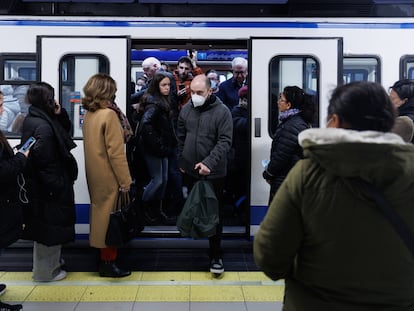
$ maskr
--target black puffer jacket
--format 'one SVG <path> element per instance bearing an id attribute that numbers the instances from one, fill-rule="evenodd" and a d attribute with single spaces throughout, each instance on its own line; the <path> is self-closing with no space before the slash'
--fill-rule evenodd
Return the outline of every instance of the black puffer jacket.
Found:
<path id="1" fill-rule="evenodd" d="M 62 244 L 72 241 L 75 236 L 74 224 L 76 220 L 73 185 L 78 173 L 76 161 L 70 151 L 76 146 L 57 118 L 51 117 L 38 108 L 33 106 L 29 108 L 29 113 L 24 122 L 22 141 L 33 135 L 37 140 L 29 155 L 27 169 L 25 173 L 29 198 L 29 207 L 25 217 L 25 225 L 24 238 L 36 241 L 49 246 Z"/>
<path id="2" fill-rule="evenodd" d="M 280 123 L 274 134 L 272 144 L 270 156 L 270 161 L 266 169 L 263 173 L 263 177 L 271 182 L 270 201 L 271 201 L 274 195 L 290 170 L 295 164 L 299 160 L 303 158 L 303 151 L 298 142 L 298 134 L 302 131 L 310 127 L 299 114 L 297 114 L 289 117 Z"/>
<path id="3" fill-rule="evenodd" d="M 21 153 L 17 153 L 15 156 L 8 153 L 5 145 L 0 144 L 0 223 L 0 248 L 5 247 L 19 239 L 21 235 L 22 225 L 22 206 L 18 196 L 18 192 L 17 177 L 20 172 L 22 172 L 26 162 L 26 157 Z"/>
<path id="4" fill-rule="evenodd" d="M 145 110 L 141 119 L 139 132 L 144 153 L 148 153 L 160 157 L 166 157 L 170 155 L 177 143 L 170 114 L 170 110 L 167 103 L 150 95 L 147 99 Z"/>

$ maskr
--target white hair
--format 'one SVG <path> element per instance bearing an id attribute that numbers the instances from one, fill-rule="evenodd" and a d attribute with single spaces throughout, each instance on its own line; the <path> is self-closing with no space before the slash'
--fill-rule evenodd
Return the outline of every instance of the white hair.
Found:
<path id="1" fill-rule="evenodd" d="M 149 67 L 155 65 L 153 64 L 157 65 L 157 68 L 159 68 L 161 67 L 161 63 L 160 62 L 157 58 L 153 57 L 149 57 L 145 59 L 144 60 L 142 63 L 142 67 Z"/>
<path id="2" fill-rule="evenodd" d="M 246 59 L 242 57 L 235 57 L 232 61 L 232 69 L 236 68 L 235 67 L 239 65 L 245 67 L 247 70 L 248 64 L 248 63 Z"/>

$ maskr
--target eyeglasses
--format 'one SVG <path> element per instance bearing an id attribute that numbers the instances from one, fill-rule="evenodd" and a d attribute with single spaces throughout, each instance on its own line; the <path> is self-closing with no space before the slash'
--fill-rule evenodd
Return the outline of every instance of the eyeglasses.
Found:
<path id="1" fill-rule="evenodd" d="M 179 69 L 186 70 L 190 70 L 190 68 L 189 67 L 179 66 Z"/>
<path id="2" fill-rule="evenodd" d="M 236 75 L 242 75 L 246 73 L 245 71 L 233 71 L 233 74 Z"/>
<path id="3" fill-rule="evenodd" d="M 279 94 L 278 101 L 281 102 L 285 102 L 286 104 L 287 100 L 282 98 L 282 94 L 283 93 Z"/>

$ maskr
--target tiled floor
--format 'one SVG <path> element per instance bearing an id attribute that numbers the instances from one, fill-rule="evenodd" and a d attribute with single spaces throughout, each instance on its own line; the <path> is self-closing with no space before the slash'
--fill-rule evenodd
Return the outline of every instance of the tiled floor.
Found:
<path id="1" fill-rule="evenodd" d="M 223 277 L 219 279 L 215 278 L 208 272 L 207 241 L 189 241 L 173 239 L 137 240 L 127 248 L 120 251 L 120 264 L 129 267 L 133 272 L 131 276 L 122 279 L 100 278 L 96 272 L 96 251 L 88 247 L 85 241 L 66 246 L 62 251 L 69 272 L 67 278 L 59 282 L 45 283 L 33 282 L 31 278 L 32 256 L 31 244 L 27 242 L 20 242 L 2 252 L 0 260 L 0 283 L 7 283 L 8 289 L 1 298 L 3 302 L 22 303 L 25 311 L 95 311 L 117 310 L 124 311 L 213 311 L 281 311 L 284 286 L 283 282 L 273 282 L 257 269 L 254 263 L 251 242 L 243 240 L 239 241 L 233 240 L 223 241 L 225 272 Z"/>
<path id="2" fill-rule="evenodd" d="M 283 281 L 271 282 L 262 272 L 226 272 L 221 279 L 214 278 L 209 272 L 133 272 L 131 276 L 121 279 L 101 278 L 94 272 L 71 272 L 66 279 L 58 282 L 45 283 L 31 282 L 31 272 L 1 272 L 0 277 L 0 282 L 8 284 L 8 289 L 2 298 L 5 302 L 16 303 L 23 303 L 24 310 L 101 310 L 143 310 L 147 311 L 154 310 L 189 310 L 194 311 L 209 310 L 222 311 L 267 310 L 280 310 L 284 287 Z"/>

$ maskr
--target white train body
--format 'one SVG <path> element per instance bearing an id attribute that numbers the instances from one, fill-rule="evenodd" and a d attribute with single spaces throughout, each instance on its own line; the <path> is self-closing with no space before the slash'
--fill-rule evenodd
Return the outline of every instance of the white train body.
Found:
<path id="1" fill-rule="evenodd" d="M 247 53 L 249 64 L 251 147 L 251 166 L 245 169 L 251 172 L 248 195 L 250 209 L 246 225 L 236 226 L 227 231 L 248 237 L 254 235 L 266 211 L 269 187 L 262 177 L 262 160 L 269 158 L 271 142 L 271 111 L 272 105 L 276 105 L 274 98 L 285 86 L 295 84 L 314 92 L 319 102 L 319 125 L 324 126 L 329 95 L 333 88 L 340 83 L 360 79 L 380 82 L 386 89 L 401 78 L 411 77 L 411 70 L 414 64 L 414 19 L 309 19 L 292 18 L 286 19 L 218 18 L 170 18 L 122 18 L 68 17 L 64 18 L 17 16 L 0 16 L 1 56 L 2 73 L 0 84 L 13 84 L 15 75 L 11 64 L 17 65 L 19 59 L 30 59 L 36 70 L 36 78 L 49 83 L 55 87 L 57 100 L 63 101 L 63 90 L 66 86 L 70 89 L 69 100 L 73 106 L 74 136 L 77 146 L 74 152 L 79 164 L 80 172 L 75 188 L 78 215 L 77 234 L 88 234 L 88 211 L 89 199 L 84 171 L 83 142 L 81 136 L 81 120 L 82 116 L 77 99 L 82 95 L 82 87 L 89 76 L 101 69 L 101 59 L 105 60 L 108 73 L 112 75 L 118 83 L 117 102 L 125 112 L 128 101 L 130 80 L 139 69 L 131 59 L 131 51 L 137 47 L 154 49 L 167 45 L 171 50 L 176 44 L 182 49 L 186 42 L 196 49 L 208 49 L 210 40 L 216 49 L 241 46 Z M 76 80 L 67 82 L 69 63 L 74 64 L 75 72 L 71 73 Z M 160 228 L 154 228 L 153 232 L 163 233 L 174 232 L 174 228 Z M 8 138 L 12 145 L 18 144 L 21 138 L 12 135 Z M 225 64 L 229 67 L 230 61 L 226 60 Z M 67 62 L 61 62 L 67 56 Z"/>

